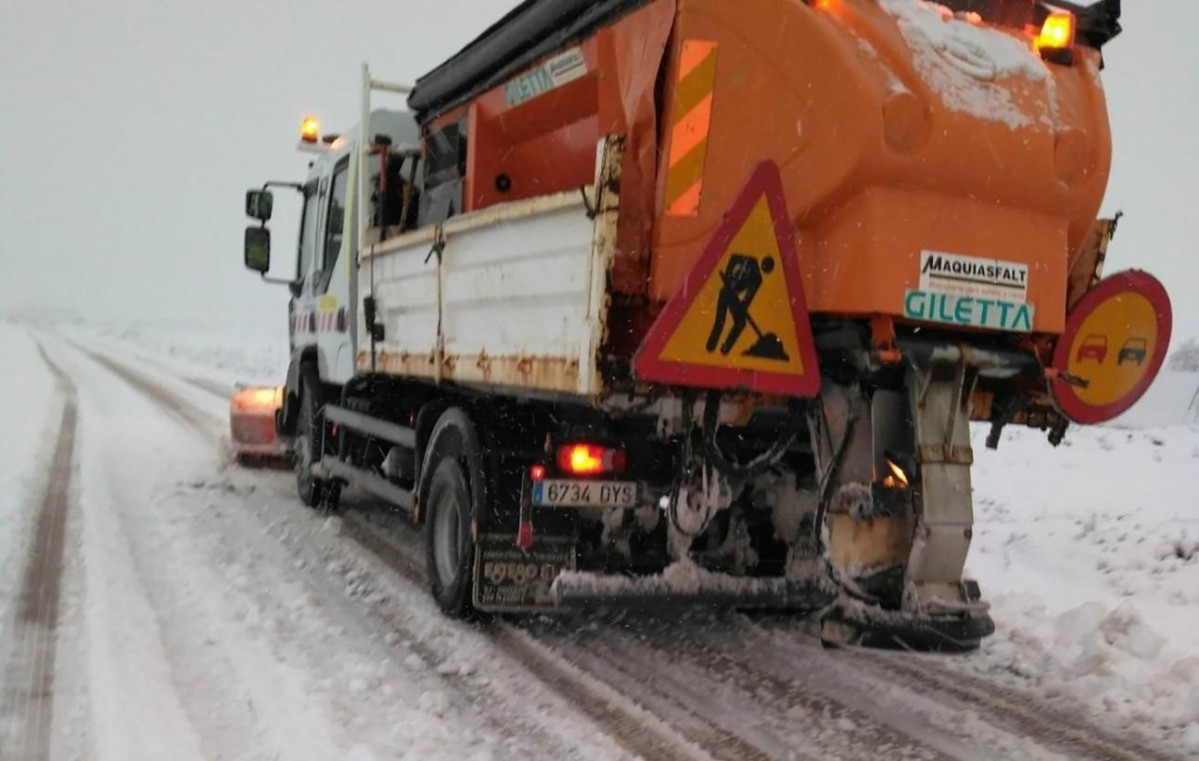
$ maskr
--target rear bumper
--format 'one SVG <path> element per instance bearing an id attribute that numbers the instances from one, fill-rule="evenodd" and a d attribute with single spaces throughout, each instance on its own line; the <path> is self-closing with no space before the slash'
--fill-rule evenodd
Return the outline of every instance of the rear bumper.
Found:
<path id="1" fill-rule="evenodd" d="M 830 645 L 937 652 L 966 652 L 977 648 L 982 640 L 995 632 L 995 623 L 983 607 L 970 613 L 944 615 L 888 610 L 847 599 L 823 570 L 823 563 L 815 562 L 795 578 L 745 578 L 710 572 L 691 564 L 674 564 L 658 575 L 634 577 L 563 571 L 555 580 L 549 593 L 557 609 L 616 607 L 659 612 L 671 609 L 705 607 L 745 610 L 787 610 L 820 614 L 821 638 Z"/>
<path id="2" fill-rule="evenodd" d="M 837 597 L 837 589 L 818 564 L 813 563 L 811 569 L 795 578 L 773 577 L 738 577 L 708 571 L 690 563 L 675 563 L 659 574 L 635 577 L 576 572 L 565 572 L 559 575 L 551 587 L 551 595 L 555 605 L 566 608 L 583 608 L 613 605 L 629 608 L 660 608 L 705 606 L 744 609 L 784 609 L 813 611 L 829 606 Z"/>

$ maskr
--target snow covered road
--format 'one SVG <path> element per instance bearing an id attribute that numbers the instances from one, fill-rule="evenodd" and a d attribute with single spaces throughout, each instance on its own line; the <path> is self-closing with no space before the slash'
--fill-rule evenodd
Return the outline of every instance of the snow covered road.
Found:
<path id="1" fill-rule="evenodd" d="M 327 518 L 299 506 L 289 474 L 232 468 L 223 447 L 229 374 L 197 375 L 205 353 L 193 351 L 182 361 L 69 332 L 36 334 L 67 380 L 60 396 L 32 394 L 26 432 L 43 445 L 28 463 L 3 467 L 27 484 L 19 499 L 0 504 L 5 552 L 2 621 L 12 621 L 29 546 L 65 400 L 74 386 L 78 423 L 67 511 L 52 690 L 53 719 L 41 744 L 9 720 L 0 731 L 0 758 L 162 759 L 620 758 L 807 759 L 1186 759 L 1185 749 L 1159 740 L 1180 737 L 1120 723 L 1124 712 L 1102 713 L 999 668 L 1012 655 L 1012 638 L 1001 630 L 998 649 L 951 661 L 900 654 L 822 651 L 806 633 L 806 622 L 726 615 L 664 619 L 630 616 L 463 625 L 443 620 L 424 591 L 421 535 L 402 518 L 351 494 L 346 515 Z M 15 328 L 0 325 L 5 345 L 24 346 L 22 370 L 52 389 L 53 381 L 32 340 Z M 1014 599 L 1004 595 L 1003 617 L 1019 616 Z M 1052 651 L 1037 662 L 1053 668 Z M 15 688 L 9 668 L 4 694 Z"/>
<path id="2" fill-rule="evenodd" d="M 298 553 L 281 537 L 292 531 L 324 533 L 327 521 L 295 509 L 288 477 L 277 474 L 244 474 L 225 465 L 219 444 L 226 401 L 185 384 L 131 369 L 49 337 L 46 350 L 78 386 L 80 423 L 75 492 L 69 523 L 54 698 L 55 731 L 47 754 L 31 748 L 30 758 L 171 759 L 260 758 L 309 759 L 566 757 L 581 740 L 593 749 L 578 757 L 621 758 L 619 749 L 545 690 L 510 690 L 503 673 L 481 677 L 444 667 L 459 637 L 483 639 L 472 631 L 447 631 L 426 602 L 413 613 L 431 620 L 418 631 L 406 632 L 367 615 L 337 557 Z M 529 700 L 543 701 L 547 719 L 527 710 Z M 521 715 L 505 716 L 502 705 L 514 712 L 513 694 L 519 694 Z M 15 736 L 3 747 L 22 748 Z"/>

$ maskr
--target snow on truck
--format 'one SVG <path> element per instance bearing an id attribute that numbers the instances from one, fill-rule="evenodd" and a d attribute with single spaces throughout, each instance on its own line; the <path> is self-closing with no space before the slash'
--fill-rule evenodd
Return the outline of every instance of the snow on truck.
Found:
<path id="1" fill-rule="evenodd" d="M 360 127 L 336 137 L 305 120 L 302 143 L 317 154 L 306 181 L 288 186 L 304 197 L 297 271 L 290 283 L 292 364 L 281 395 L 260 394 L 294 455 L 299 495 L 309 505 L 333 508 L 344 484 L 375 494 L 424 524 L 431 591 L 444 612 L 552 610 L 597 604 L 655 606 L 692 603 L 818 611 L 828 641 L 970 649 L 995 628 L 976 583 L 963 577 L 972 530 L 971 420 L 991 423 L 990 447 L 1006 425 L 1033 426 L 1059 443 L 1070 423 L 1102 423 L 1130 407 L 1156 377 L 1170 338 L 1170 303 L 1159 281 L 1137 270 L 1101 279 L 1115 220 L 1096 220 L 1108 178 L 1112 146 L 1101 81 L 1102 47 L 1120 32 L 1118 0 L 1083 5 L 1023 0 L 741 0 L 528 0 L 410 88 L 377 81 L 364 65 Z M 270 268 L 271 186 L 247 193 L 246 266 L 266 276 Z M 408 110 L 371 110 L 378 92 L 406 94 Z M 264 414 L 249 398 L 234 417 Z"/>

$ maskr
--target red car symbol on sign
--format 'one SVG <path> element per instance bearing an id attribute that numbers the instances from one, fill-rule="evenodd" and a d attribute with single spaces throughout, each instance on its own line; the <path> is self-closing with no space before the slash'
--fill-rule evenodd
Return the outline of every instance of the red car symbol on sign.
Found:
<path id="1" fill-rule="evenodd" d="M 1081 362 L 1085 359 L 1092 359 L 1101 365 L 1105 361 L 1108 351 L 1108 340 L 1106 336 L 1095 334 L 1091 334 L 1086 337 L 1079 349 L 1076 357 L 1076 361 Z"/>

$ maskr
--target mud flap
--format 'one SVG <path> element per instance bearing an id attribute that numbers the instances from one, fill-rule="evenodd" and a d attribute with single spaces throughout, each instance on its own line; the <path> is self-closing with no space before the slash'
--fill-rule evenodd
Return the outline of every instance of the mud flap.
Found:
<path id="1" fill-rule="evenodd" d="M 473 589 L 473 604 L 476 609 L 493 612 L 547 612 L 556 609 L 550 588 L 560 573 L 573 571 L 575 567 L 576 543 L 573 537 L 538 535 L 529 550 L 523 550 L 516 546 L 513 533 L 487 534 L 478 536 Z"/>

